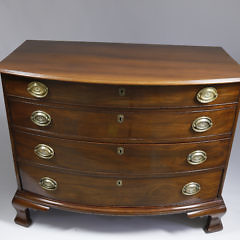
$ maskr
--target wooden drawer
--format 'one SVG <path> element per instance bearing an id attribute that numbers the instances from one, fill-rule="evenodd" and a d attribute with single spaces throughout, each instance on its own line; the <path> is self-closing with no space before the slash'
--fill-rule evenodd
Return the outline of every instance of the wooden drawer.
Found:
<path id="1" fill-rule="evenodd" d="M 229 139 L 225 139 L 217 141 L 195 142 L 191 143 L 165 144 L 108 144 L 59 139 L 29 134 L 21 132 L 14 132 L 14 139 L 16 143 L 15 147 L 18 161 L 25 161 L 31 163 L 44 164 L 42 165 L 71 169 L 75 171 L 93 173 L 100 172 L 116 174 L 131 174 L 135 175 L 140 174 L 146 175 L 150 174 L 167 173 L 171 173 L 185 171 L 191 171 L 216 167 L 223 166 L 228 156 L 229 143 Z M 199 165 L 192 165 L 187 162 L 188 155 L 197 150 L 201 150 L 205 152 L 207 156 L 207 160 Z M 44 144 L 52 148 L 54 152 L 51 159 L 45 159 L 36 155 L 33 150 L 40 144 Z M 120 153 L 118 148 L 122 148 Z"/>
<path id="2" fill-rule="evenodd" d="M 30 95 L 27 90 L 28 84 L 33 81 L 38 81 L 38 79 L 19 77 L 9 75 L 7 78 L 3 76 L 6 94 L 10 96 L 16 96 L 34 100 L 37 102 L 47 102 L 71 104 L 77 104 L 90 106 L 107 107 L 148 108 L 195 107 L 201 107 L 207 105 L 233 103 L 238 102 L 239 89 L 239 85 L 233 84 L 228 84 L 226 85 L 222 84 L 212 86 L 217 89 L 218 97 L 215 101 L 203 104 L 197 101 L 196 96 L 199 91 L 206 86 L 131 86 L 103 85 L 85 84 L 44 80 L 39 80 L 39 82 L 44 83 L 48 88 L 48 93 L 46 97 L 41 99 L 38 99 Z"/>
<path id="3" fill-rule="evenodd" d="M 49 198 L 86 205 L 103 206 L 154 206 L 186 203 L 191 202 L 198 202 L 216 198 L 217 196 L 219 185 L 221 179 L 222 171 L 217 171 L 191 175 L 187 176 L 156 178 L 127 178 L 107 177 L 72 175 L 65 173 L 49 170 L 42 168 L 36 168 L 29 165 L 20 164 L 20 172 L 23 189 L 30 192 L 36 193 Z M 183 195 L 182 190 L 183 186 L 191 181 L 200 184 L 201 188 L 200 192 L 192 196 Z M 57 182 L 57 190 L 53 191 L 50 191 L 42 189 L 39 183 L 42 177 L 49 177 Z M 118 180 L 122 180 L 122 187 L 116 184 Z"/>
<path id="4" fill-rule="evenodd" d="M 173 111 L 139 110 L 131 111 L 110 109 L 112 110 L 78 108 L 68 109 L 61 106 L 46 106 L 14 101 L 9 101 L 10 110 L 11 114 L 11 118 L 13 125 L 43 133 L 63 137 L 68 137 L 82 139 L 101 139 L 101 141 L 117 141 L 121 140 L 132 141 L 145 141 L 156 142 L 167 139 L 174 140 L 187 138 L 209 136 L 223 134 L 231 134 L 236 106 L 222 109 L 209 109 L 198 111 Z M 208 131 L 199 133 L 192 130 L 192 124 L 194 120 L 202 116 L 206 116 L 212 119 L 213 125 Z M 35 110 L 40 110 L 49 114 L 52 120 L 49 126 L 38 126 L 31 121 L 30 117 Z M 124 116 L 123 123 L 118 123 L 119 116 Z"/>

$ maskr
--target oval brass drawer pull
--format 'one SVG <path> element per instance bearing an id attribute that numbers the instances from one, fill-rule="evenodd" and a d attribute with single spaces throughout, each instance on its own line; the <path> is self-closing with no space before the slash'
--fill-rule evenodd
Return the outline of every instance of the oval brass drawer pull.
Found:
<path id="1" fill-rule="evenodd" d="M 45 159 L 49 159 L 53 158 L 54 154 L 54 150 L 49 146 L 45 144 L 38 144 L 34 149 L 35 154 L 40 158 Z"/>
<path id="2" fill-rule="evenodd" d="M 197 194 L 201 189 L 200 184 L 195 182 L 189 182 L 191 183 L 187 183 L 182 189 L 182 193 L 185 195 L 189 196 Z"/>
<path id="3" fill-rule="evenodd" d="M 116 185 L 120 187 L 123 185 L 122 180 L 117 180 Z"/>
<path id="4" fill-rule="evenodd" d="M 51 116 L 47 113 L 43 111 L 37 110 L 38 111 L 34 111 L 31 116 L 31 119 L 33 123 L 39 126 L 48 126 L 51 122 Z"/>
<path id="5" fill-rule="evenodd" d="M 43 97 L 47 96 L 48 92 L 48 87 L 42 83 L 35 81 L 34 82 L 30 82 L 27 87 L 27 91 L 33 96 L 37 98 L 45 98 Z"/>
<path id="6" fill-rule="evenodd" d="M 208 130 L 212 127 L 213 123 L 211 119 L 211 118 L 205 116 L 201 116 L 203 117 L 200 117 L 194 120 L 192 124 L 192 129 L 196 132 L 204 132 Z"/>
<path id="7" fill-rule="evenodd" d="M 192 152 L 188 155 L 187 160 L 187 162 L 192 165 L 196 165 L 201 164 L 207 160 L 207 156 L 206 152 L 205 152 L 201 150 L 197 150 Z"/>
<path id="8" fill-rule="evenodd" d="M 124 153 L 124 148 L 123 147 L 119 147 L 117 148 L 117 152 L 119 155 L 123 155 Z"/>
<path id="9" fill-rule="evenodd" d="M 215 100 L 218 96 L 217 90 L 213 87 L 208 87 L 201 89 L 197 94 L 197 100 L 201 103 L 209 103 Z"/>
<path id="10" fill-rule="evenodd" d="M 53 179 L 48 177 L 44 177 L 42 178 L 41 178 L 39 183 L 41 187 L 45 190 L 51 191 L 55 191 L 57 188 L 57 182 Z"/>

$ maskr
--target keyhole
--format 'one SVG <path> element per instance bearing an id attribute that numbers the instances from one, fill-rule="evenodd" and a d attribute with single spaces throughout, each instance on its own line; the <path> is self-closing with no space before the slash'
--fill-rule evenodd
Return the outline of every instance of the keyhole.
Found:
<path id="1" fill-rule="evenodd" d="M 120 187 L 122 186 L 122 180 L 117 180 L 116 185 Z"/>
<path id="2" fill-rule="evenodd" d="M 125 96 L 125 91 L 126 93 L 125 88 L 119 88 L 119 95 L 121 96 Z"/>
<path id="3" fill-rule="evenodd" d="M 117 152 L 119 155 L 123 155 L 124 153 L 124 148 L 123 147 L 119 147 L 117 148 Z"/>
<path id="4" fill-rule="evenodd" d="M 119 114 L 117 117 L 118 122 L 121 123 L 124 121 L 124 115 L 123 114 Z"/>

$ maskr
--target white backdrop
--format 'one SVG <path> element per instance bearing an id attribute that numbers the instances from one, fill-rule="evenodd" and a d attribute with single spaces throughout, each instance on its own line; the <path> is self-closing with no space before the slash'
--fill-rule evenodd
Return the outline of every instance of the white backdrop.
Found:
<path id="1" fill-rule="evenodd" d="M 214 45 L 221 46 L 240 63 L 240 0 L 234 0 L 104 0 L 0 0 L 0 60 L 6 56 L 26 39 L 40 39 L 63 40 L 150 43 L 196 45 Z M 33 213 L 34 224 L 28 230 L 13 224 L 13 219 L 15 212 L 10 203 L 12 197 L 16 189 L 16 185 L 13 168 L 8 131 L 1 87 L 0 88 L 0 224 L 1 234 L 26 240 L 32 237 L 36 239 L 71 239 L 75 238 L 90 239 L 121 239 L 127 237 L 140 240 L 148 238 L 155 239 L 176 239 L 176 236 L 185 240 L 194 238 L 199 239 L 239 239 L 240 230 L 238 218 L 240 211 L 238 204 L 240 200 L 239 185 L 240 178 L 238 172 L 240 166 L 239 157 L 240 151 L 238 147 L 240 142 L 239 126 L 235 138 L 229 169 L 223 194 L 229 210 L 222 220 L 225 226 L 225 231 L 210 235 L 205 235 L 201 229 L 204 219 L 188 220 L 184 215 L 176 216 L 141 217 L 137 218 L 95 216 L 61 212 L 56 210 L 48 213 Z"/>

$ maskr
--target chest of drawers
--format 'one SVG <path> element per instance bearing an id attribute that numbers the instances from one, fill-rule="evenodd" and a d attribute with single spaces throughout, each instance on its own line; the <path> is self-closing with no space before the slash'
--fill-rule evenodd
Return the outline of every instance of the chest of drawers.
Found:
<path id="1" fill-rule="evenodd" d="M 13 204 L 17 212 L 15 222 L 24 226 L 29 226 L 31 222 L 29 209 L 33 209 L 47 211 L 51 208 L 90 213 L 116 215 L 149 215 L 185 213 L 191 218 L 203 216 L 207 216 L 206 232 L 213 232 L 222 229 L 221 217 L 227 210 L 221 195 L 231 149 L 239 108 L 240 72 L 237 63 L 219 47 L 201 47 L 73 42 L 35 41 L 27 41 L 0 63 L 0 68 L 14 160 L 18 189 L 13 199 Z"/>

